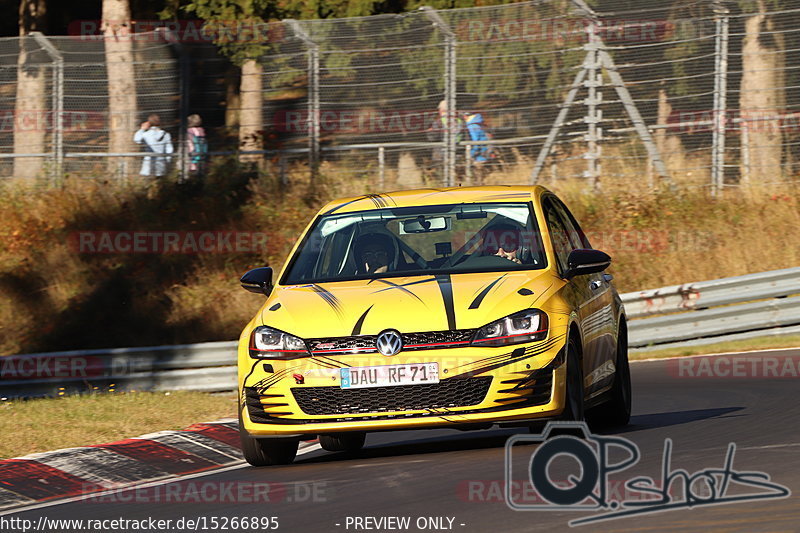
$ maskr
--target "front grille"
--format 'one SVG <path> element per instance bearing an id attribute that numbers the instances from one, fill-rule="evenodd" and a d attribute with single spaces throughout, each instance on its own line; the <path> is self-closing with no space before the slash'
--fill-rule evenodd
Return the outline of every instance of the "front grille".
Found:
<path id="1" fill-rule="evenodd" d="M 304 413 L 311 415 L 328 415 L 369 413 L 461 407 L 477 405 L 484 400 L 491 384 L 492 377 L 476 377 L 478 378 L 448 379 L 436 384 L 424 384 L 353 389 L 343 389 L 334 386 L 318 387 L 299 387 L 291 389 L 295 399 Z"/>
<path id="2" fill-rule="evenodd" d="M 474 328 L 464 330 L 456 330 L 408 333 L 401 334 L 403 342 L 403 350 L 436 349 L 451 347 L 466 346 L 471 340 L 474 334 Z M 371 353 L 376 352 L 376 335 L 359 335 L 353 336 L 307 339 L 307 344 L 312 353 Z"/>
<path id="3" fill-rule="evenodd" d="M 473 328 L 468 330 L 458 330 L 411 333 L 402 335 L 403 339 L 404 347 L 409 348 L 414 347 L 418 349 L 422 349 L 426 347 L 437 348 L 442 344 L 455 343 L 467 343 L 471 341 L 475 331 Z"/>

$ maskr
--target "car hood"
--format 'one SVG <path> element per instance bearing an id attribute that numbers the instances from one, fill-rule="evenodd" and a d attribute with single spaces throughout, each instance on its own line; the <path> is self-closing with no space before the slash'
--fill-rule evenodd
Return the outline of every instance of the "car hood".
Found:
<path id="1" fill-rule="evenodd" d="M 373 335 L 390 328 L 403 332 L 439 331 L 476 328 L 515 312 L 535 306 L 537 302 L 554 283 L 554 277 L 547 269 L 534 271 L 412 276 L 276 287 L 261 311 L 261 323 L 303 338 L 312 338 L 357 335 Z"/>

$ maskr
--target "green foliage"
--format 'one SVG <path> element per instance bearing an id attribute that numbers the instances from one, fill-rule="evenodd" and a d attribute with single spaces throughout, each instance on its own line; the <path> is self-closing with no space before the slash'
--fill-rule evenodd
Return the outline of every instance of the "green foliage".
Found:
<path id="1" fill-rule="evenodd" d="M 249 59 L 256 59 L 268 52 L 269 40 L 263 37 L 269 35 L 269 26 L 266 21 L 280 14 L 272 0 L 193 0 L 181 9 L 195 15 L 205 21 L 204 30 L 212 33 L 215 42 L 223 53 L 230 58 L 233 63 L 240 65 Z"/>
<path id="2" fill-rule="evenodd" d="M 305 19 L 322 19 L 344 17 L 357 17 L 370 15 L 378 13 L 402 10 L 402 2 L 389 3 L 378 0 L 286 0 L 280 4 L 285 13 L 292 18 Z"/>

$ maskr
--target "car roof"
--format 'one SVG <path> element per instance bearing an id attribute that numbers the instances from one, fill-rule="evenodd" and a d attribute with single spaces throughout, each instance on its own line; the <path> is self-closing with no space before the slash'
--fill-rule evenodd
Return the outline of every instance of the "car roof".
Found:
<path id="1" fill-rule="evenodd" d="M 320 210 L 320 214 L 341 213 L 399 207 L 407 207 L 448 204 L 529 201 L 547 189 L 541 186 L 516 186 L 495 185 L 491 186 L 454 187 L 446 188 L 427 188 L 389 192 L 378 194 L 370 194 L 354 197 L 341 198 L 330 202 Z"/>

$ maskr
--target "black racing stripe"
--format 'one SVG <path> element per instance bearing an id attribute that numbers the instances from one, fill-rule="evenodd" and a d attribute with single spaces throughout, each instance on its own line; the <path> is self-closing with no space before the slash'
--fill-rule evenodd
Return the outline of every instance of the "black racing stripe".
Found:
<path id="1" fill-rule="evenodd" d="M 430 188 L 430 190 L 436 191 L 434 192 L 423 195 L 421 198 L 423 198 L 434 195 L 443 193 L 447 193 L 450 192 L 449 190 L 440 188 Z"/>
<path id="2" fill-rule="evenodd" d="M 244 386 L 246 386 L 247 379 L 252 375 L 255 369 L 255 367 L 262 361 L 256 360 L 255 360 L 250 370 L 246 376 L 245 377 L 243 381 Z"/>
<path id="3" fill-rule="evenodd" d="M 380 194 L 371 194 L 367 195 L 373 202 L 378 207 L 385 208 L 383 207 L 388 207 L 388 202 L 386 202 Z"/>
<path id="4" fill-rule="evenodd" d="M 515 350 L 508 355 L 505 360 L 467 371 L 461 374 L 451 377 L 450 379 L 461 377 L 475 376 L 525 359 L 538 355 L 545 352 L 551 348 L 554 342 L 549 342 L 545 345 L 534 349 L 530 347 L 525 349 L 522 353 L 519 353 L 519 349 Z"/>
<path id="5" fill-rule="evenodd" d="M 245 408 L 246 404 L 246 397 L 244 389 L 247 385 L 246 386 L 247 379 L 254 373 L 255 367 L 262 361 L 255 360 L 252 365 L 250 370 L 243 380 L 242 394 L 240 399 L 241 403 L 240 410 Z"/>
<path id="6" fill-rule="evenodd" d="M 365 319 L 367 315 L 372 308 L 374 304 L 367 308 L 357 321 L 352 331 L 351 335 L 355 336 L 360 335 L 362 326 Z"/>
<path id="7" fill-rule="evenodd" d="M 311 284 L 310 288 L 316 293 L 327 303 L 332 307 L 337 314 L 341 316 L 342 312 L 341 305 L 337 297 L 326 289 L 319 285 L 315 284 Z"/>
<path id="8" fill-rule="evenodd" d="M 531 356 L 524 353 L 515 357 L 510 357 L 503 361 L 464 372 L 464 373 L 451 377 L 451 379 L 466 377 L 472 377 L 514 363 L 527 358 Z"/>
<path id="9" fill-rule="evenodd" d="M 339 368 L 338 366 L 334 365 L 334 364 L 324 360 L 320 357 L 316 355 L 314 355 L 313 357 L 312 355 L 312 360 L 317 364 L 321 366 L 323 366 L 327 368 Z"/>
<path id="10" fill-rule="evenodd" d="M 453 298 L 453 294 L 451 278 L 449 274 L 443 274 L 441 275 L 436 275 L 435 278 L 438 284 L 443 299 L 448 325 L 448 329 L 453 330 L 457 330 Z"/>
<path id="11" fill-rule="evenodd" d="M 475 364 L 486 363 L 496 361 L 503 358 L 511 355 L 511 353 L 506 353 L 498 355 L 489 357 L 483 359 L 475 360 L 468 364 Z M 557 342 L 566 335 L 559 335 L 561 336 L 554 337 L 547 341 L 540 348 L 545 351 L 553 346 Z"/>
<path id="12" fill-rule="evenodd" d="M 504 360 L 505 359 L 511 357 L 513 352 L 507 352 L 500 354 L 491 356 L 486 358 L 474 360 L 464 364 L 454 367 L 454 369 L 462 368 L 467 367 L 474 365 L 488 364 Z"/>
<path id="13" fill-rule="evenodd" d="M 477 309 L 480 305 L 486 296 L 496 284 L 502 280 L 507 274 L 503 274 L 503 275 L 492 282 L 483 289 L 470 304 L 469 309 Z"/>
<path id="14" fill-rule="evenodd" d="M 333 213 L 337 210 L 342 208 L 353 203 L 366 199 L 370 196 L 367 195 L 363 195 L 354 199 L 332 208 L 323 214 L 324 215 L 332 214 Z"/>
<path id="15" fill-rule="evenodd" d="M 318 359 L 324 360 L 329 363 L 327 364 L 335 365 L 335 367 L 340 368 L 350 367 L 350 365 L 326 356 L 322 356 L 316 355 L 318 356 L 314 356 Z"/>
<path id="16" fill-rule="evenodd" d="M 295 366 L 282 370 L 250 386 L 252 387 L 260 389 L 260 393 L 262 393 L 280 381 L 285 377 L 292 371 L 300 367 L 298 366 Z"/>
<path id="17" fill-rule="evenodd" d="M 276 303 L 276 304 L 270 307 L 269 310 L 270 311 L 276 311 L 281 308 L 281 304 L 280 303 Z"/>
<path id="18" fill-rule="evenodd" d="M 455 369 L 465 368 L 474 365 L 482 365 L 489 366 L 493 364 L 502 362 L 504 364 L 515 357 L 515 350 L 512 351 L 481 359 L 471 361 L 462 365 L 459 365 L 453 368 Z M 551 339 L 540 346 L 533 348 L 529 347 L 526 353 L 526 357 L 538 355 L 547 351 L 553 347 L 564 335 Z"/>
<path id="19" fill-rule="evenodd" d="M 486 199 L 498 199 L 515 198 L 530 197 L 530 193 L 524 192 L 517 193 L 502 193 L 491 195 L 484 197 Z"/>
<path id="20" fill-rule="evenodd" d="M 421 302 L 424 303 L 417 295 L 403 285 L 400 285 L 387 280 L 381 279 L 377 280 L 381 282 L 390 286 L 376 291 L 371 294 L 377 294 L 377 293 L 393 289 L 398 289 L 405 293 L 409 294 Z"/>
<path id="21" fill-rule="evenodd" d="M 436 277 L 430 277 L 432 278 L 428 278 L 421 280 L 419 280 L 402 284 L 401 286 L 406 287 L 418 284 L 426 283 L 436 281 Z"/>

